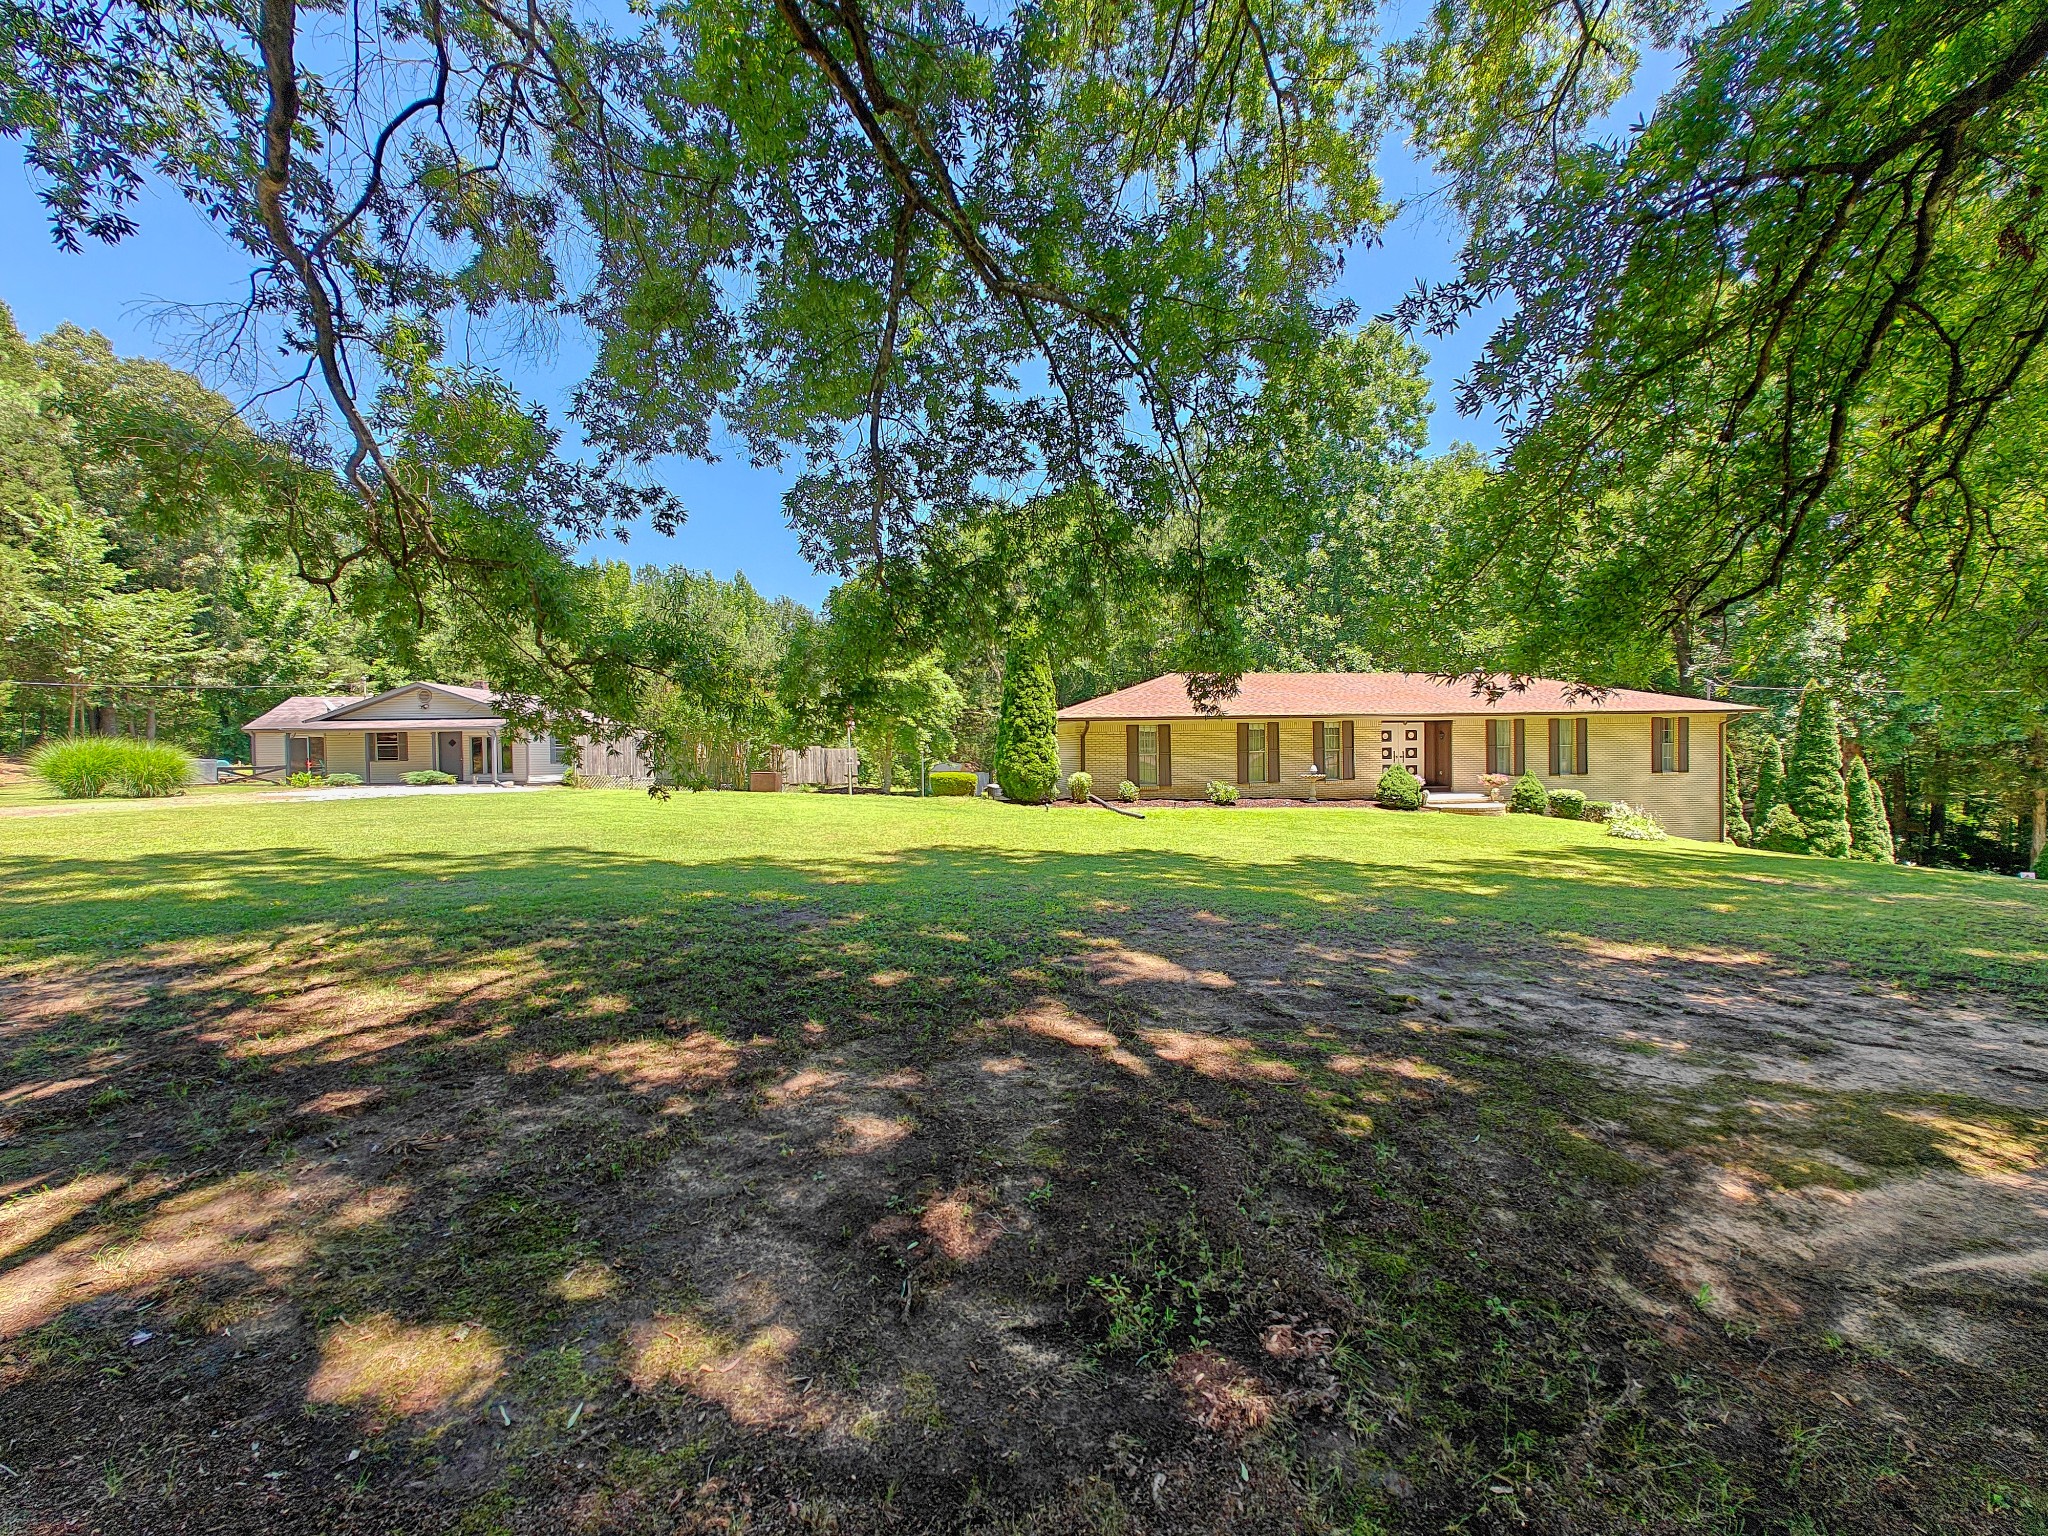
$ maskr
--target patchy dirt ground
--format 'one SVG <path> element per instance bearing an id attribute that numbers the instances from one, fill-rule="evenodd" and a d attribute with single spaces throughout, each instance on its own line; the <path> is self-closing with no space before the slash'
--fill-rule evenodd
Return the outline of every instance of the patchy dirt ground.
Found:
<path id="1" fill-rule="evenodd" d="M 1416 929 L 1246 927 L 1200 911 L 1103 912 L 1043 953 L 1008 953 L 986 934 L 930 932 L 915 964 L 824 906 L 708 913 L 686 929 L 574 924 L 448 955 L 333 944 L 319 935 L 0 979 L 0 1527 L 8 1532 L 879 1531 L 2042 1531 L 2048 1524 L 2048 1023 L 1993 994 L 1920 998 L 1834 975 L 1628 949 L 1478 945 Z"/>

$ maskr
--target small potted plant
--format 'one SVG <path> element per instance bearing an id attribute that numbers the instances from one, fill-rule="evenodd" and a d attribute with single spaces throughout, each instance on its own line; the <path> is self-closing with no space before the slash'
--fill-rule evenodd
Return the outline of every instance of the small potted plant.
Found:
<path id="1" fill-rule="evenodd" d="M 1499 773 L 1487 773 L 1480 776 L 1480 784 L 1487 798 L 1496 802 L 1505 800 L 1507 788 L 1515 781 L 1513 776 Z"/>

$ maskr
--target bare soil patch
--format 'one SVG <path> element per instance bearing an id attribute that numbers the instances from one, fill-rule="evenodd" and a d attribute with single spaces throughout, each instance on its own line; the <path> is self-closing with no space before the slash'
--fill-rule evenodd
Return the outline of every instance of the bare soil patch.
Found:
<path id="1" fill-rule="evenodd" d="M 724 908 L 656 934 L 626 923 L 517 935 L 489 955 L 341 951 L 312 939 L 0 979 L 0 1528 L 39 1532 L 1236 1531 L 2040 1530 L 2048 1379 L 2048 1029 L 1991 995 L 1921 997 L 1728 955 L 1476 945 L 1425 930 L 1235 925 L 1205 911 L 1101 912 L 1043 956 L 890 948 L 826 910 Z M 1001 988 L 966 1002 L 960 972 L 1000 966 Z"/>

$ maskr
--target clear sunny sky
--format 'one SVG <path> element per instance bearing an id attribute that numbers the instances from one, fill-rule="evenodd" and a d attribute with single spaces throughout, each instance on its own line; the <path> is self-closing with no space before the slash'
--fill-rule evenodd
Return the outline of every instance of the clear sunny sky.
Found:
<path id="1" fill-rule="evenodd" d="M 229 301 L 246 281 L 246 261 L 179 199 L 150 193 L 136 211 L 140 232 L 118 245 L 65 254 L 47 239 L 47 224 L 15 145 L 0 146 L 0 228 L 10 231 L 0 252 L 0 297 L 13 308 L 18 326 L 32 339 L 66 321 L 104 333 L 120 353 L 157 356 L 207 375 L 206 359 L 191 356 L 178 326 L 158 318 L 166 304 L 201 305 Z M 639 527 L 623 546 L 608 540 L 590 551 L 624 555 L 637 563 L 682 564 L 728 577 L 740 570 L 765 592 L 817 603 L 832 583 L 806 563 L 780 510 L 780 498 L 795 469 L 757 470 L 738 451 L 725 451 L 716 463 L 671 459 L 657 463 L 652 473 L 680 496 L 690 513 L 684 528 L 669 538 Z M 1429 172 L 1399 148 L 1381 157 L 1386 197 L 1403 207 L 1380 246 L 1353 251 L 1337 291 L 1355 300 L 1366 317 L 1388 311 L 1420 279 L 1441 280 L 1453 270 L 1457 240 Z M 1477 319 L 1450 338 L 1417 338 L 1429 353 L 1434 402 L 1432 449 L 1465 440 L 1491 450 L 1500 438 L 1490 418 L 1458 418 L 1451 403 L 1453 386 L 1483 345 L 1491 325 Z M 565 328 L 553 359 L 506 370 L 523 393 L 544 403 L 565 426 L 568 392 L 588 367 L 589 341 L 574 328 Z M 1648 59 L 1638 88 L 1609 119 L 1619 129 L 1646 111 L 1673 77 L 1673 59 Z"/>

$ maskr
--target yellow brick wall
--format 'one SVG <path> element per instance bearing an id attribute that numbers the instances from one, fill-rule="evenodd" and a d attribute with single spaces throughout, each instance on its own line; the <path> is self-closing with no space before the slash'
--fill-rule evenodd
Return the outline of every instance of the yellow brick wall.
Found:
<path id="1" fill-rule="evenodd" d="M 1717 841 L 1720 822 L 1720 715 L 1695 715 L 1690 718 L 1690 771 L 1684 774 L 1651 772 L 1651 716 L 1588 716 L 1588 774 L 1552 777 L 1548 771 L 1548 716 L 1524 717 L 1526 765 L 1550 788 L 1576 788 L 1593 800 L 1623 799 L 1652 811 L 1673 835 Z M 1237 781 L 1236 720 L 1173 720 L 1172 725 L 1173 786 L 1144 790 L 1146 797 L 1200 798 L 1209 779 Z M 1303 718 L 1279 721 L 1282 776 L 1278 784 L 1240 785 L 1246 795 L 1306 799 L 1310 783 L 1301 775 L 1312 760 L 1311 722 Z M 1097 721 L 1087 724 L 1085 766 L 1095 780 L 1095 792 L 1108 798 L 1126 775 L 1125 721 Z M 1354 717 L 1356 779 L 1324 781 L 1317 794 L 1324 799 L 1371 797 L 1380 772 L 1380 719 Z M 1485 770 L 1485 717 L 1460 717 L 1452 719 L 1452 791 L 1477 792 Z M 1063 721 L 1058 729 L 1062 777 L 1084 767 L 1081 723 Z"/>

